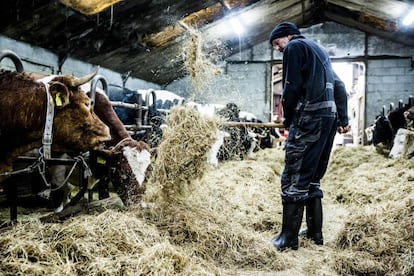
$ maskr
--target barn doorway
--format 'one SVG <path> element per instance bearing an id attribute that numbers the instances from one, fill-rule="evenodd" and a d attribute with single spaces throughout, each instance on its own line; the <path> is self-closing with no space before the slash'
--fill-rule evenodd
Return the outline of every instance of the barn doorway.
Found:
<path id="1" fill-rule="evenodd" d="M 332 64 L 334 70 L 345 84 L 348 95 L 348 107 L 349 123 L 351 127 L 350 133 L 342 134 L 337 134 L 335 141 L 335 145 L 347 145 L 351 144 L 356 145 L 360 145 L 364 144 L 365 114 L 365 73 L 366 67 L 363 62 L 339 62 L 333 61 Z"/>

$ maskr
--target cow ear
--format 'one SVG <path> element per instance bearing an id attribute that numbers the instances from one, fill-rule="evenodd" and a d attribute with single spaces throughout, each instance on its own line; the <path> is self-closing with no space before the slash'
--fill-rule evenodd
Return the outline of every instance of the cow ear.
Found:
<path id="1" fill-rule="evenodd" d="M 60 82 L 53 82 L 53 81 L 49 83 L 50 87 L 49 86 L 49 91 L 52 97 L 54 106 L 58 108 L 61 108 L 69 104 L 69 92 L 67 86 Z"/>

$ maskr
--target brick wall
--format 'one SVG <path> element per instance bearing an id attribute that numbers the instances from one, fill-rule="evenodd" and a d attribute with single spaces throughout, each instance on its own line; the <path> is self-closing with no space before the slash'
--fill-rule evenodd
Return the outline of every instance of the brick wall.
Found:
<path id="1" fill-rule="evenodd" d="M 414 96 L 414 68 L 411 68 L 411 58 L 399 58 L 397 59 L 368 60 L 367 64 L 366 105 L 366 121 L 368 125 L 373 123 L 376 117 L 381 111 L 383 105 L 388 109 L 391 102 L 397 107 L 399 99 L 407 103 L 409 95 Z"/>

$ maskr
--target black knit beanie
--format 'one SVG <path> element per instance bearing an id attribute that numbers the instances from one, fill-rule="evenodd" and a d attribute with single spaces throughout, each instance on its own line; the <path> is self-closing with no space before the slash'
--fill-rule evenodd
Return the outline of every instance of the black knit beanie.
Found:
<path id="1" fill-rule="evenodd" d="M 299 35 L 301 34 L 299 30 L 295 24 L 288 22 L 285 22 L 278 24 L 272 31 L 270 34 L 269 39 L 270 44 L 272 44 L 272 41 L 275 39 L 283 37 L 290 35 Z"/>

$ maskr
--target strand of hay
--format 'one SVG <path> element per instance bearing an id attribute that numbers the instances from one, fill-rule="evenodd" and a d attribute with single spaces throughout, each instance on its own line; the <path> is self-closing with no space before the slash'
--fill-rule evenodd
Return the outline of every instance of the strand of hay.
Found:
<path id="1" fill-rule="evenodd" d="M 183 106 L 177 106 L 172 109 L 170 114 L 167 119 L 168 128 L 164 131 L 163 138 L 156 154 L 158 154 L 150 180 L 151 185 L 160 187 L 161 202 L 167 205 L 186 197 L 186 192 L 194 180 L 202 177 L 207 167 L 207 155 L 211 147 L 215 140 L 217 129 L 218 121 L 201 116 L 194 108 Z M 148 192 L 149 197 L 152 195 Z"/>

